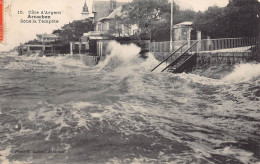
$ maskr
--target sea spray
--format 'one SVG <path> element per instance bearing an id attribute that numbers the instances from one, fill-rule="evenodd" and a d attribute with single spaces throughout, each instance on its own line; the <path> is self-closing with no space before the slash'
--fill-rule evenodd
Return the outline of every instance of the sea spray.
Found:
<path id="1" fill-rule="evenodd" d="M 127 45 L 122 45 L 116 42 L 112 42 L 108 44 L 107 50 L 108 54 L 105 60 L 99 64 L 100 68 L 106 70 L 106 71 L 110 71 L 110 69 L 112 69 L 116 68 L 120 66 L 124 67 L 126 66 L 133 65 L 133 62 L 138 58 L 137 54 L 138 55 L 141 49 L 133 44 Z"/>
<path id="2" fill-rule="evenodd" d="M 109 71 L 107 72 L 115 71 L 119 72 L 121 71 L 125 73 L 130 72 L 134 71 L 132 70 L 137 70 L 150 71 L 153 67 L 159 63 L 154 57 L 151 53 L 147 53 L 148 58 L 144 59 L 143 59 L 139 53 L 140 53 L 141 48 L 137 46 L 134 44 L 123 45 L 119 43 L 115 42 L 110 42 L 107 49 L 107 54 L 108 54 L 105 60 L 98 65 L 98 67 L 104 71 Z"/>
<path id="3" fill-rule="evenodd" d="M 233 72 L 228 75 L 222 79 L 225 81 L 234 82 L 236 83 L 245 82 L 246 82 L 250 80 L 257 79 L 259 79 L 260 77 L 260 64 L 259 64 L 245 63 L 247 64 L 242 64 L 236 65 L 236 66 Z"/>

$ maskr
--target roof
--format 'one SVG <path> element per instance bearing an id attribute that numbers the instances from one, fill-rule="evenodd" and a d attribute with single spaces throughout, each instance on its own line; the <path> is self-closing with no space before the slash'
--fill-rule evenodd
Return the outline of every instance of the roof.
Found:
<path id="1" fill-rule="evenodd" d="M 83 7 L 83 11 L 81 12 L 85 12 L 88 13 L 89 12 L 88 7 L 86 3 L 86 0 L 85 3 Z"/>
<path id="2" fill-rule="evenodd" d="M 174 25 L 174 28 L 183 27 L 192 26 L 193 22 L 187 21 Z"/>
<path id="3" fill-rule="evenodd" d="M 112 19 L 116 17 L 117 16 L 121 16 L 122 14 L 122 6 L 116 9 L 106 18 L 111 19 Z"/>
<path id="4" fill-rule="evenodd" d="M 87 40 L 106 40 L 110 38 L 107 36 L 103 36 L 93 35 L 91 36 L 82 36 L 81 39 L 85 38 Z"/>
<path id="5" fill-rule="evenodd" d="M 49 45 L 38 43 L 35 43 L 31 44 L 24 44 L 19 47 L 29 47 L 27 46 L 34 47 L 50 47 L 54 46 L 50 44 Z"/>
<path id="6" fill-rule="evenodd" d="M 49 34 L 45 33 L 43 34 L 38 34 L 35 36 L 39 36 L 53 38 L 58 38 L 58 36 L 54 34 Z"/>
<path id="7" fill-rule="evenodd" d="M 90 31 L 87 33 L 83 33 L 84 38 L 85 37 L 92 36 L 100 36 L 106 34 L 106 32 L 100 31 Z"/>
<path id="8" fill-rule="evenodd" d="M 100 20 L 101 18 L 108 17 L 110 14 L 110 2 L 108 1 L 95 1 L 94 5 L 94 9 L 96 13 L 95 20 L 96 21 Z M 125 2 L 117 2 L 117 7 L 121 7 L 123 5 L 127 3 Z"/>
<path id="9" fill-rule="evenodd" d="M 98 40 L 107 39 L 101 36 L 89 36 L 89 40 Z"/>
<path id="10" fill-rule="evenodd" d="M 104 17 L 97 21 L 99 21 L 113 19 L 117 16 L 120 16 L 118 17 L 122 16 L 122 6 L 120 7 L 115 10 L 110 14 L 106 17 Z"/>

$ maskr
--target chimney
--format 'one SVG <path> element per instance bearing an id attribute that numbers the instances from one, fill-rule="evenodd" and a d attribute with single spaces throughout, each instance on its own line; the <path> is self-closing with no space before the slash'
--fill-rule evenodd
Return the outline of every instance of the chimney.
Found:
<path id="1" fill-rule="evenodd" d="M 110 8 L 109 12 L 112 13 L 116 8 L 116 0 L 110 0 Z"/>

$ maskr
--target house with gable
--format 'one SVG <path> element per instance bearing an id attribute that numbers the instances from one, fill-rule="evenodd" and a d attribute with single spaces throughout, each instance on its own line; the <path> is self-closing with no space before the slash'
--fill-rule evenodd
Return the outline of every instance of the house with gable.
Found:
<path id="1" fill-rule="evenodd" d="M 128 37 L 134 34 L 138 30 L 137 25 L 125 25 L 121 23 L 120 19 L 123 19 L 122 6 L 126 3 L 120 2 L 115 1 L 117 0 L 103 1 L 95 1 L 93 0 L 91 11 L 89 9 L 85 1 L 82 12 L 82 21 L 87 20 L 92 20 L 95 24 L 95 30 L 87 33 L 84 33 L 82 37 L 80 39 L 81 44 L 82 44 L 86 45 L 84 47 L 88 49 L 90 53 L 95 53 L 97 48 L 97 42 L 101 40 L 108 40 L 112 38 L 113 37 Z"/>
<path id="2" fill-rule="evenodd" d="M 135 34 L 136 33 L 138 28 L 137 25 L 132 25 L 124 24 L 122 21 L 124 18 L 122 11 L 122 7 L 118 7 L 120 8 L 117 8 L 110 14 L 106 17 L 104 17 L 100 19 L 97 21 L 95 31 L 104 32 L 110 35 L 112 35 L 116 37 L 127 37 Z"/>
<path id="3" fill-rule="evenodd" d="M 95 24 L 95 30 L 84 34 L 81 38 L 81 41 L 87 41 L 92 38 L 97 39 L 106 39 L 110 36 L 118 37 L 123 36 L 125 36 L 124 37 L 133 35 L 138 30 L 137 25 L 127 25 L 123 24 L 120 20 L 123 16 L 122 11 L 122 6 L 126 3 L 120 2 L 115 1 L 117 0 L 112 0 L 108 1 L 93 1 L 92 12 L 92 14 L 89 14 L 87 18 L 85 15 L 86 9 L 86 2 L 83 8 L 82 17 L 85 19 L 92 19 Z M 90 13 L 89 10 L 88 13 Z"/>

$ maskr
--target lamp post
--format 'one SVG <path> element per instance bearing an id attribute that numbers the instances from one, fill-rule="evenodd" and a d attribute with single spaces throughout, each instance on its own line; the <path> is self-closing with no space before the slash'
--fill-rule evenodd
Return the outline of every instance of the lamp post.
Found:
<path id="1" fill-rule="evenodd" d="M 173 44 L 172 46 L 173 40 L 173 35 L 172 37 L 173 29 L 173 0 L 171 0 L 171 21 L 170 34 L 170 52 L 174 51 L 173 50 Z"/>

